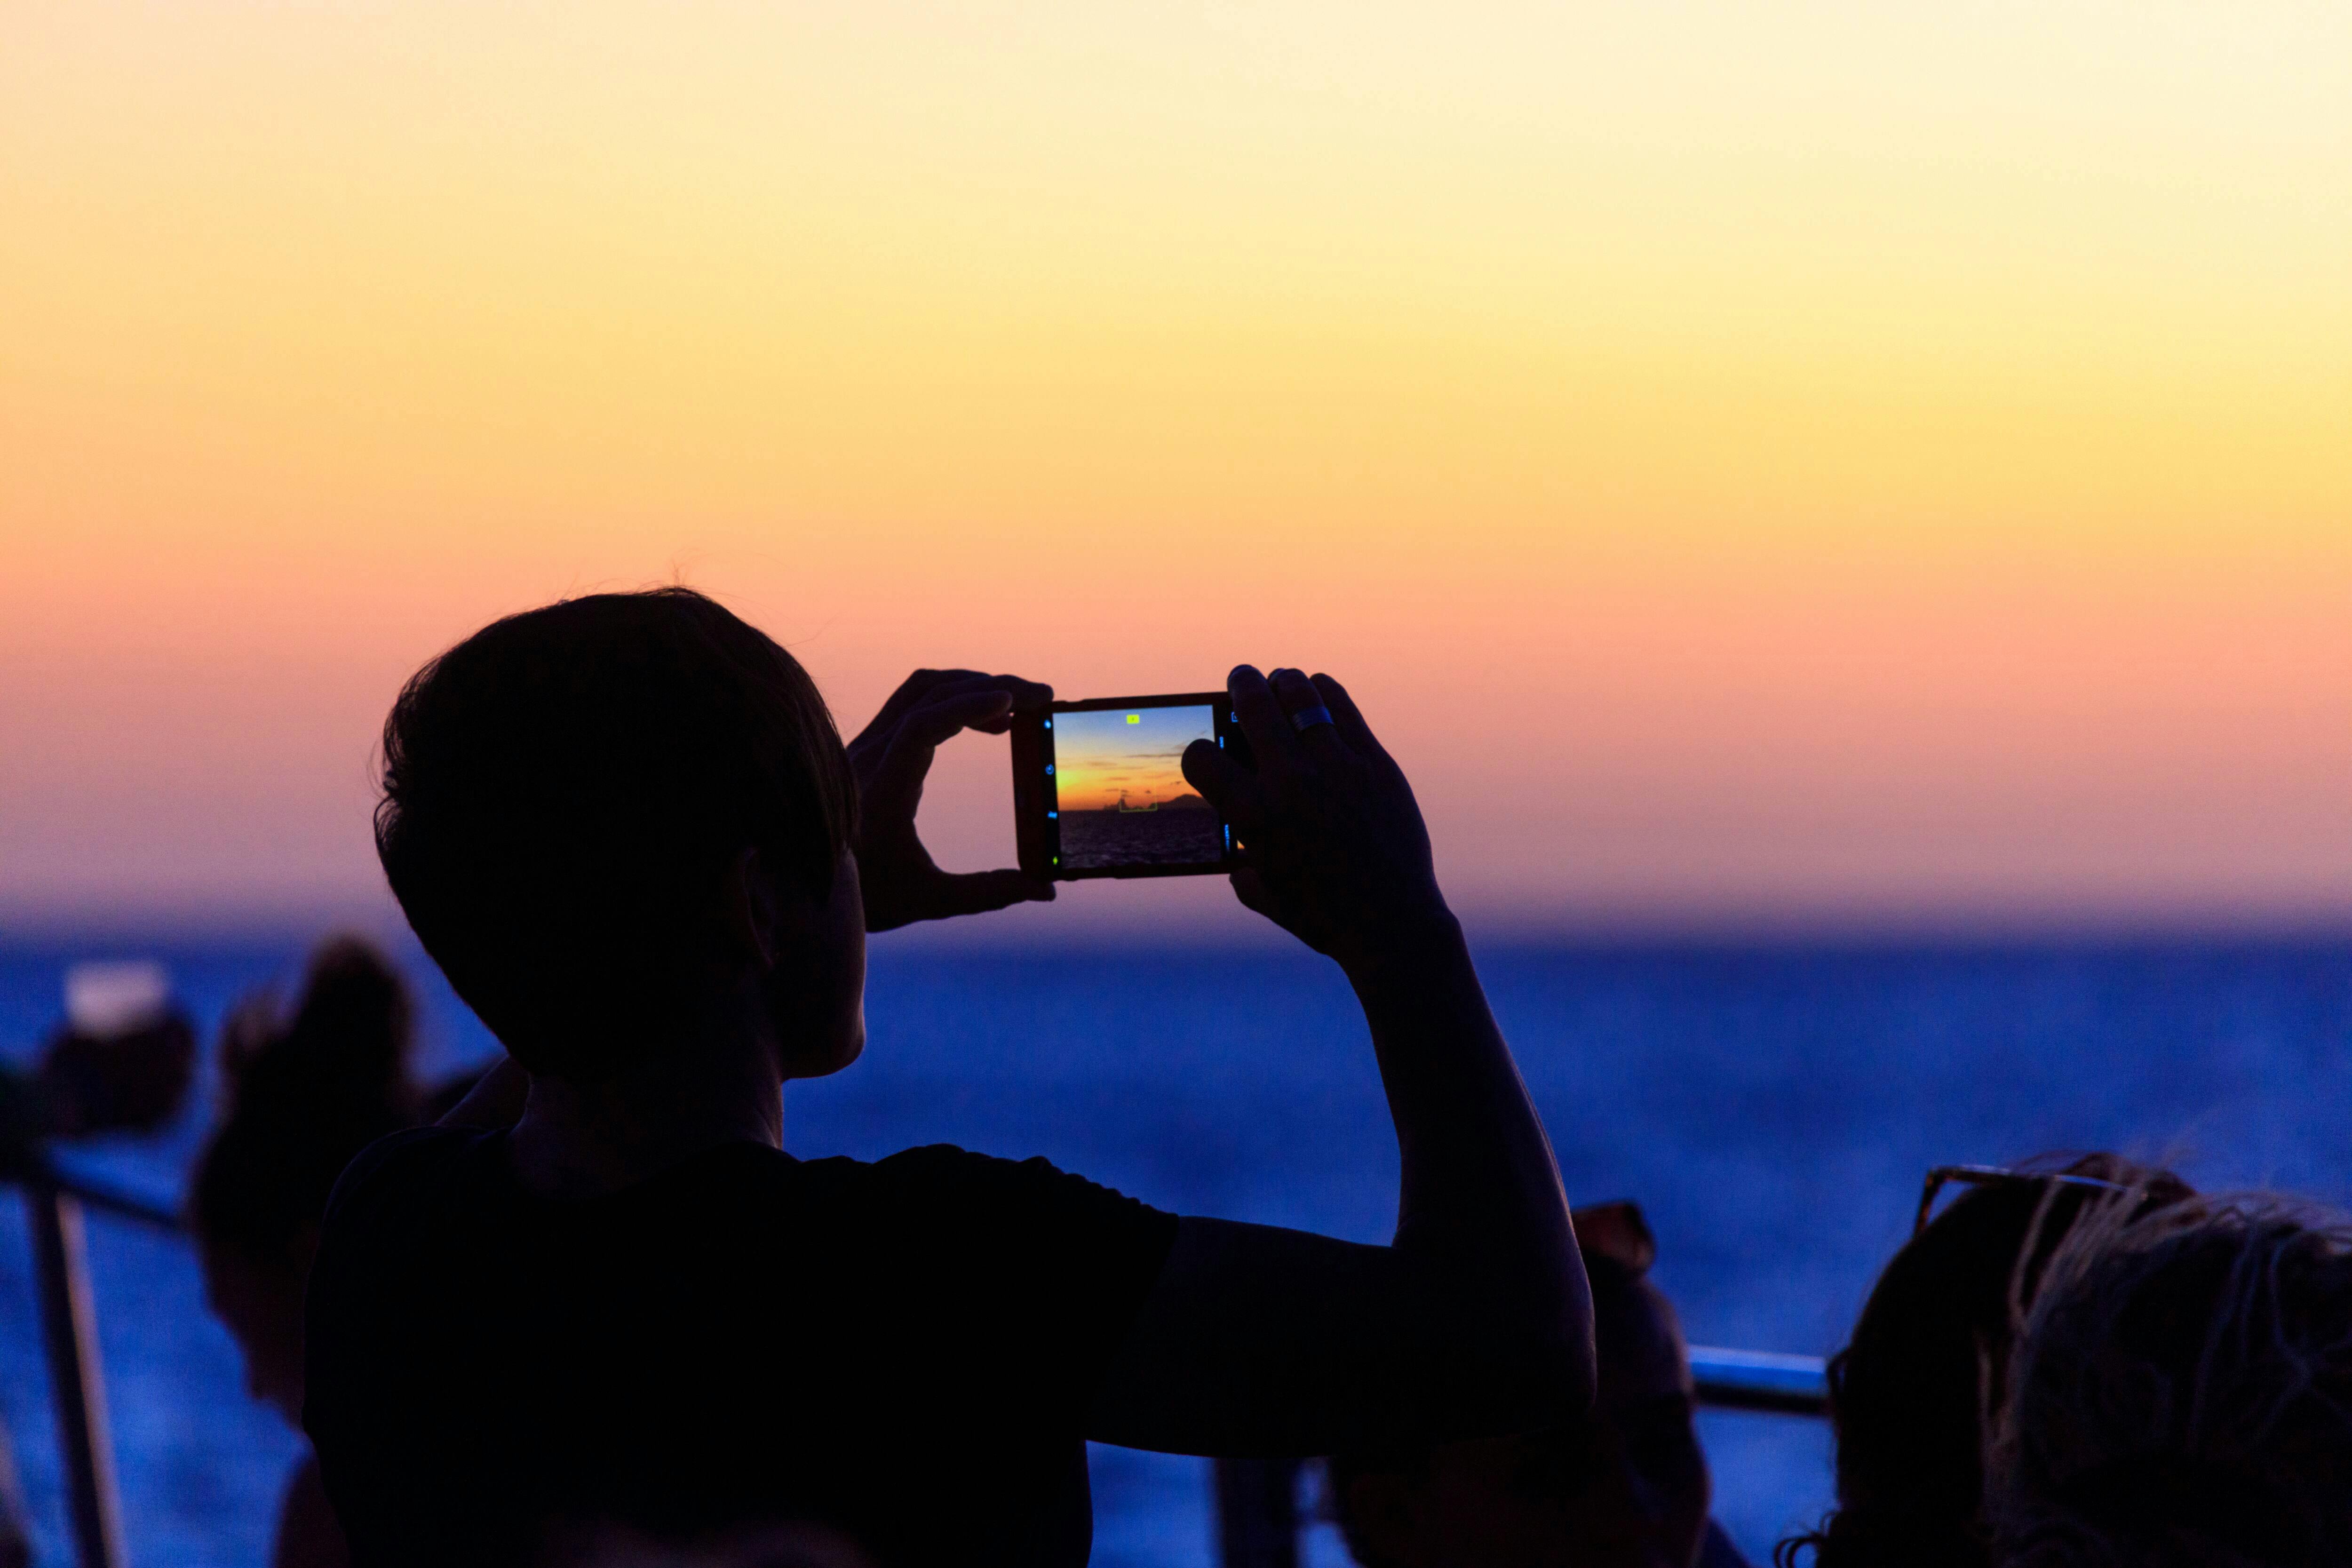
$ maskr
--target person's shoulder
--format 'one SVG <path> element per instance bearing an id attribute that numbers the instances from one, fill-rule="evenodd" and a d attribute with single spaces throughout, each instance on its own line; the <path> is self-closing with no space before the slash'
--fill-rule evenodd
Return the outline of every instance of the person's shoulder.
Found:
<path id="1" fill-rule="evenodd" d="M 1044 1157 L 1013 1159 L 974 1152 L 947 1143 L 913 1147 L 870 1162 L 843 1156 L 788 1161 L 794 1181 L 817 1200 L 858 1200 L 885 1205 L 902 1201 L 929 1206 L 971 1204 L 992 1205 L 1052 1201 L 1145 1206 L 1117 1190 L 1061 1169 Z"/>
<path id="2" fill-rule="evenodd" d="M 471 1128 L 434 1125 L 401 1130 L 375 1141 L 353 1158 L 338 1179 L 327 1205 L 324 1229 L 331 1233 L 379 1215 L 387 1205 L 418 1196 L 444 1184 L 480 1157 L 484 1145 L 501 1134 Z"/>
<path id="3" fill-rule="evenodd" d="M 1057 1229 L 1109 1226 L 1156 1227 L 1164 1221 L 1171 1235 L 1175 1218 L 1117 1190 L 1061 1169 L 1042 1156 L 1015 1160 L 972 1152 L 950 1145 L 931 1145 L 907 1150 L 866 1166 L 869 1199 L 878 1205 L 924 1210 L 943 1223 L 1000 1231 L 1003 1227 Z"/>
<path id="4" fill-rule="evenodd" d="M 347 1166 L 339 1185 L 357 1186 L 379 1180 L 448 1166 L 501 1134 L 477 1128 L 433 1124 L 404 1129 L 387 1134 L 366 1146 Z"/>
<path id="5" fill-rule="evenodd" d="M 1032 1164 L 1053 1168 L 1041 1158 L 1025 1161 L 1015 1161 L 945 1143 L 908 1148 L 874 1162 L 870 1168 L 879 1178 L 905 1180 L 939 1179 L 963 1179 Z"/>
<path id="6" fill-rule="evenodd" d="M 866 1167 L 876 1184 L 897 1187 L 916 1187 L 988 1194 L 1081 1190 L 1111 1197 L 1123 1197 L 1117 1191 L 1061 1169 L 1041 1155 L 1018 1160 L 974 1152 L 947 1143 L 908 1148 Z"/>

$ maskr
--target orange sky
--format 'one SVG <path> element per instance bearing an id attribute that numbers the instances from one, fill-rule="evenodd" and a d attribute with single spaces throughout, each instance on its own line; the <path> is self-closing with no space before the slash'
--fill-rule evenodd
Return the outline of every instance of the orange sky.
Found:
<path id="1" fill-rule="evenodd" d="M 683 579 L 719 593 L 796 647 L 853 728 L 908 667 L 949 662 L 1018 670 L 1075 696 L 1213 686 L 1234 659 L 1310 664 L 1347 678 L 1417 782 L 1456 900 L 1502 917 L 1685 921 L 2345 920 L 2352 902 L 2352 16 L 2335 6 L 1781 7 L 1187 5 L 143 5 L 18 4 L 0 32 L 0 916 L 370 908 L 368 750 L 403 675 L 486 617 L 584 587 Z M 1002 757 L 973 742 L 950 749 L 929 812 L 950 860 L 1009 858 Z M 1110 884 L 1076 889 L 1039 921 L 1210 908 L 1204 892 Z"/>

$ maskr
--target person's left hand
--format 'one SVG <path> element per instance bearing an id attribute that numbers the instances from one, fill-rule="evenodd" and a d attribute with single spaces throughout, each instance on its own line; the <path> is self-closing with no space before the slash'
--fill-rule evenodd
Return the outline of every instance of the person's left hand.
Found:
<path id="1" fill-rule="evenodd" d="M 905 681 L 846 749 L 860 792 L 860 826 L 856 853 L 868 931 L 879 931 L 920 921 L 989 911 L 1024 901 L 1049 901 L 1055 896 L 1052 882 L 1034 879 L 1016 868 L 955 875 L 938 868 L 918 836 L 916 823 L 923 785 L 938 746 L 964 729 L 1001 734 L 1008 731 L 1015 707 L 1042 706 L 1051 699 L 1049 689 L 1009 676 L 994 676 L 962 670 L 919 670 Z"/>

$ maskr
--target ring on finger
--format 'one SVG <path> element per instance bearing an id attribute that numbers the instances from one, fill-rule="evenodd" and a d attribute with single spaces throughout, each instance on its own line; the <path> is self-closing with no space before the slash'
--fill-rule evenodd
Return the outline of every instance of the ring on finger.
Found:
<path id="1" fill-rule="evenodd" d="M 1302 733 L 1315 727 L 1334 724 L 1334 720 L 1327 706 L 1319 704 L 1289 714 L 1289 720 L 1296 731 Z"/>

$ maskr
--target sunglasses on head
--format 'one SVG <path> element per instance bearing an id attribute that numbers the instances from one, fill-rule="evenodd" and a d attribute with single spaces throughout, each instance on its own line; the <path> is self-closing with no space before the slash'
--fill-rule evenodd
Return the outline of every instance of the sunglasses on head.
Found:
<path id="1" fill-rule="evenodd" d="M 1915 1219 L 1914 1237 L 1924 1231 L 1932 1218 L 1935 1203 L 1945 1186 L 2003 1186 L 2059 1185 L 2126 1194 L 2139 1194 L 2145 1188 L 2090 1176 L 2058 1173 L 2020 1172 L 1999 1167 L 1977 1165 L 1944 1165 L 1928 1171 Z"/>

